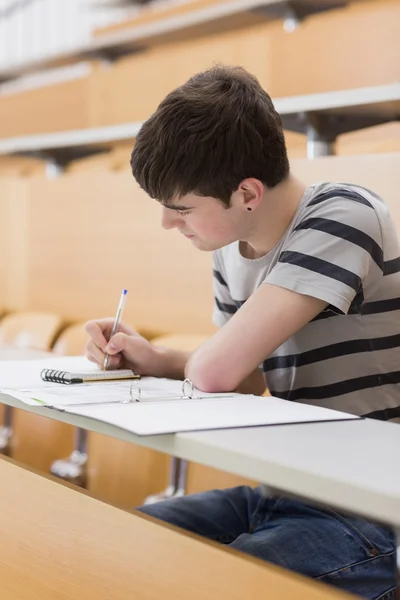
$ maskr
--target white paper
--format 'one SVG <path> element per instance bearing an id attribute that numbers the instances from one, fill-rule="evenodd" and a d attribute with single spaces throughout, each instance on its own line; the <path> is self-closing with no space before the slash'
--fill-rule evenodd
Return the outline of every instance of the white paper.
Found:
<path id="1" fill-rule="evenodd" d="M 100 369 L 93 363 L 92 363 L 82 356 L 76 356 L 72 357 L 50 357 L 37 360 L 11 361 L 0 361 L 0 390 L 7 388 L 21 389 L 39 385 L 44 386 L 52 386 L 52 383 L 45 383 L 41 378 L 40 374 L 43 369 L 52 369 L 70 371 L 77 371 L 94 372 Z"/>
<path id="2" fill-rule="evenodd" d="M 41 381 L 40 373 L 43 368 L 53 368 L 59 370 L 94 371 L 99 368 L 83 357 L 63 357 L 26 361 L 0 363 L 0 391 L 13 396 L 30 405 L 46 405 L 75 414 L 88 417 L 114 425 L 138 435 L 150 435 L 190 431 L 310 422 L 354 419 L 359 417 L 332 410 L 273 398 L 226 393 L 222 395 L 206 394 L 194 389 L 193 399 L 182 399 L 182 381 L 146 377 L 138 381 L 125 381 L 65 385 Z M 135 398 L 139 387 L 142 391 L 139 403 L 129 401 Z"/>
<path id="3" fill-rule="evenodd" d="M 146 377 L 139 380 L 104 381 L 69 385 L 42 381 L 35 373 L 33 377 L 27 377 L 27 381 L 34 381 L 35 383 L 26 386 L 6 387 L 0 386 L 1 393 L 10 395 L 31 406 L 43 406 L 60 407 L 85 404 L 95 405 L 104 404 L 127 403 L 137 399 L 141 402 L 150 402 L 180 400 L 183 392 L 183 382 L 169 379 Z M 216 396 L 213 394 L 206 394 L 195 389 L 192 395 L 205 397 Z M 224 397 L 232 397 L 230 393 L 218 395 Z"/>
<path id="4" fill-rule="evenodd" d="M 273 397 L 243 396 L 237 395 L 231 398 L 182 400 L 161 403 L 143 402 L 128 404 L 65 407 L 67 412 L 92 418 L 116 426 L 140 436 L 206 430 L 311 422 L 355 419 L 359 417 L 337 411 L 278 399 Z"/>

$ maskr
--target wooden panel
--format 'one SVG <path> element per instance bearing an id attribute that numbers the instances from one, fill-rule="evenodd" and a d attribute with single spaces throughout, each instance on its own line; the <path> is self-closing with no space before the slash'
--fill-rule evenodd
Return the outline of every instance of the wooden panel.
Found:
<path id="1" fill-rule="evenodd" d="M 3 459 L 0 463 L 0 477 L 2 484 L 0 499 L 0 530 L 2 543 L 0 549 L 0 575 L 3 597 L 12 599 L 40 600 L 125 600 L 129 598 L 155 600 L 162 597 L 168 600 L 207 600 L 261 598 L 267 589 L 270 599 L 289 600 L 344 600 L 350 597 L 324 585 L 293 574 L 271 565 L 159 524 L 147 517 L 129 513 L 104 504 L 85 494 L 25 470 Z"/>
<path id="2" fill-rule="evenodd" d="M 400 189 L 400 153 L 357 156 L 340 156 L 319 158 L 311 161 L 301 159 L 292 161 L 292 171 L 307 184 L 323 181 L 339 181 L 359 184 L 371 189 L 381 195 L 390 208 L 395 220 L 400 230 L 400 206 L 398 190 Z"/>
<path id="3" fill-rule="evenodd" d="M 147 24 L 158 21 L 165 18 L 169 18 L 186 14 L 218 4 L 226 3 L 230 0 L 191 0 L 190 2 L 180 3 L 173 3 L 157 5 L 152 5 L 142 8 L 136 15 L 121 22 L 106 26 L 97 28 L 94 33 L 95 37 L 137 26 Z"/>
<path id="4" fill-rule="evenodd" d="M 0 96 L 0 137 L 9 137 L 27 134 L 41 133 L 87 127 L 87 77 L 59 84 L 17 93 Z"/>
<path id="5" fill-rule="evenodd" d="M 85 320 L 114 314 L 122 287 L 132 290 L 124 314 L 125 321 L 135 323 L 138 328 L 169 332 L 208 333 L 212 328 L 210 317 L 213 303 L 211 261 L 211 254 L 199 252 L 184 238 L 177 233 L 164 231 L 160 225 L 161 209 L 157 202 L 148 198 L 138 189 L 129 171 L 117 173 L 76 174 L 50 181 L 36 179 L 31 182 L 31 202 L 32 210 L 29 235 L 29 279 L 28 294 L 30 307 L 56 311 L 69 321 Z"/>
<path id="6" fill-rule="evenodd" d="M 353 155 L 400 152 L 400 123 L 396 122 L 394 123 L 388 123 L 378 126 L 368 128 L 358 131 L 352 132 L 339 136 L 336 143 L 336 155 L 344 156 Z M 285 133 L 286 143 L 290 160 L 300 158 L 305 158 L 307 154 L 307 141 L 306 136 L 286 131 Z"/>
<path id="7" fill-rule="evenodd" d="M 9 205 L 13 190 L 9 182 L 4 179 L 0 180 L 0 221 L 2 224 L 2 234 L 0 237 L 0 303 L 3 307 L 7 305 L 9 284 L 10 265 L 9 262 L 10 258 L 9 249 L 11 232 L 9 226 Z"/>
<path id="8" fill-rule="evenodd" d="M 106 125 L 146 119 L 155 109 L 167 93 L 184 82 L 195 73 L 211 66 L 216 62 L 231 64 L 239 64 L 252 69 L 268 90 L 269 80 L 269 39 L 265 32 L 265 25 L 244 29 L 237 32 L 226 33 L 163 46 L 121 59 L 111 69 L 97 68 L 90 77 L 89 86 L 89 108 L 91 125 Z M 140 94 L 137 93 L 137 82 L 140 82 Z"/>
<path id="9" fill-rule="evenodd" d="M 54 460 L 69 455 L 73 449 L 74 439 L 74 429 L 72 426 L 38 415 L 19 409 L 13 409 L 13 427 L 12 450 L 12 457 L 19 462 L 44 472 L 49 472 L 50 466 Z"/>
<path id="10" fill-rule="evenodd" d="M 22 177 L 34 175 L 45 175 L 45 164 L 43 160 L 22 157 L 8 156 L 0 156 L 0 177 Z"/>
<path id="11" fill-rule="evenodd" d="M 359 131 L 343 135 L 338 138 L 336 146 L 336 153 L 339 155 L 349 155 L 400 152 L 400 122 L 389 123 Z"/>
<path id="12" fill-rule="evenodd" d="M 117 62 L 112 69 L 98 69 L 90 79 L 89 90 L 90 119 L 92 125 L 109 124 L 146 119 L 170 90 L 183 83 L 193 74 L 218 62 L 243 65 L 255 74 L 272 97 L 320 92 L 388 83 L 398 80 L 400 76 L 398 24 L 400 20 L 400 3 L 396 0 L 362 0 L 346 8 L 316 15 L 308 19 L 295 31 L 289 34 L 283 30 L 281 21 L 244 28 L 243 30 L 162 46 L 123 59 Z M 153 10 L 140 18 L 153 20 L 164 11 Z M 167 9 L 181 12 L 189 10 L 195 3 Z M 140 82 L 140 94 L 137 93 L 137 82 Z"/>
<path id="13" fill-rule="evenodd" d="M 231 488 L 237 486 L 245 485 L 253 487 L 258 484 L 257 482 L 222 471 L 191 462 L 188 464 L 187 475 L 186 493 L 191 494 L 205 491 L 213 489 L 222 489 Z"/>
<path id="14" fill-rule="evenodd" d="M 273 53 L 270 64 L 270 92 L 276 97 L 320 92 L 391 83 L 399 79 L 400 73 L 400 63 L 398 59 L 400 52 L 399 24 L 400 20 L 400 3 L 396 0 L 381 0 L 367 1 L 353 3 L 347 8 L 317 15 L 305 21 L 297 30 L 290 34 L 283 32 L 281 23 L 277 22 L 269 25 L 268 35 Z"/>
<path id="15" fill-rule="evenodd" d="M 28 306 L 27 299 L 27 280 L 28 276 L 27 265 L 28 248 L 27 244 L 28 214 L 28 192 L 27 179 L 21 180 L 14 178 L 2 178 L 0 182 L 0 215 L 2 226 L 2 234 L 0 238 L 0 304 L 4 307 L 23 311 Z"/>
<path id="16" fill-rule="evenodd" d="M 141 505 L 147 496 L 158 492 L 166 487 L 168 481 L 169 465 L 169 456 L 155 451 L 118 440 L 108 438 L 100 434 L 90 433 L 88 440 L 88 490 L 100 498 L 124 508 L 133 508 Z"/>

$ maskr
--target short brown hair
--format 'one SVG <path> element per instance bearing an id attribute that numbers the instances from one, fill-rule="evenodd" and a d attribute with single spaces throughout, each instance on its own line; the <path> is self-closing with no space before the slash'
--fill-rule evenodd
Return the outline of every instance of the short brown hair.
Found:
<path id="1" fill-rule="evenodd" d="M 256 178 L 269 188 L 273 188 L 288 176 L 289 165 L 281 120 L 273 105 L 270 96 L 264 91 L 256 78 L 241 67 L 216 66 L 208 70 L 195 75 L 184 84 L 168 94 L 151 117 L 144 123 L 139 132 L 131 158 L 132 173 L 139 184 L 150 196 L 165 204 L 189 193 L 217 198 L 229 207 L 231 195 L 245 178 Z"/>

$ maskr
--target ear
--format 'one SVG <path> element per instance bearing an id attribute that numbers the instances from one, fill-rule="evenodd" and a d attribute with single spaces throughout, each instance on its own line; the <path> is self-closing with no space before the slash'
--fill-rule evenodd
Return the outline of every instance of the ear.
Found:
<path id="1" fill-rule="evenodd" d="M 259 205 L 261 203 L 264 192 L 264 187 L 263 183 L 259 180 L 254 178 L 247 178 L 241 182 L 238 188 L 239 196 L 242 204 L 245 209 L 250 210 L 255 210 Z"/>

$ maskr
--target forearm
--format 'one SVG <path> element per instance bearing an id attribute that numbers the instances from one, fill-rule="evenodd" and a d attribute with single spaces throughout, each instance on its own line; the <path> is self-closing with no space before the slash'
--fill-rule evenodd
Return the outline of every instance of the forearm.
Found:
<path id="1" fill-rule="evenodd" d="M 172 379 L 183 380 L 185 377 L 185 367 L 192 353 L 192 352 L 177 350 L 165 347 L 160 346 L 156 347 L 157 352 L 158 364 L 156 377 L 163 377 Z"/>
<path id="2" fill-rule="evenodd" d="M 245 379 L 241 383 L 236 391 L 240 393 L 245 394 L 263 395 L 266 389 L 266 386 L 263 374 L 260 369 L 257 369 L 252 373 Z"/>

